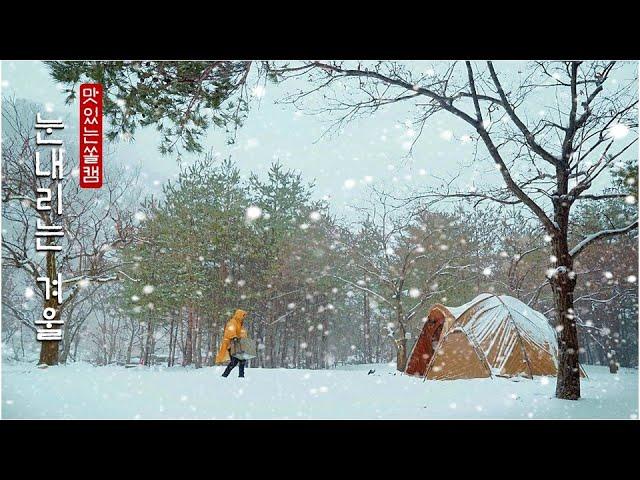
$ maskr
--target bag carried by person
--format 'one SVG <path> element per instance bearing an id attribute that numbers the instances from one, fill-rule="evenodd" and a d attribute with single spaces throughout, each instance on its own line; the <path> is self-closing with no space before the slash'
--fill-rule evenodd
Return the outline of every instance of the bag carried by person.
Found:
<path id="1" fill-rule="evenodd" d="M 255 342 L 254 342 L 248 338 L 241 339 L 236 337 L 232 341 L 230 345 L 230 355 L 240 360 L 248 360 L 256 357 L 254 349 Z"/>

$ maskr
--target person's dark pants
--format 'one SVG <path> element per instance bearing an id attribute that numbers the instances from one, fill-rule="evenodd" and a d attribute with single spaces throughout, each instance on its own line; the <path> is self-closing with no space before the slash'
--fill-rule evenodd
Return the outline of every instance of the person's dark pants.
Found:
<path id="1" fill-rule="evenodd" d="M 223 377 L 227 377 L 235 366 L 239 364 L 239 377 L 244 377 L 244 370 L 246 362 L 246 360 L 240 360 L 232 356 L 229 358 L 231 358 L 230 362 L 226 368 L 222 375 Z"/>

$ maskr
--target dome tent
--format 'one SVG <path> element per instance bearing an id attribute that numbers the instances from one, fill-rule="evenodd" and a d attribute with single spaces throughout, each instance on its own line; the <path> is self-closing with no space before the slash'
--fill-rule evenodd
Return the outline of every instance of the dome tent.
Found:
<path id="1" fill-rule="evenodd" d="M 536 375 L 557 375 L 557 341 L 555 331 L 545 316 L 515 298 L 503 295 L 484 294 L 478 295 L 470 302 L 459 307 L 449 307 L 439 304 L 434 305 L 430 310 L 419 337 L 414 345 L 405 370 L 407 374 L 432 379 L 457 379 L 500 376 L 521 376 L 532 378 Z"/>

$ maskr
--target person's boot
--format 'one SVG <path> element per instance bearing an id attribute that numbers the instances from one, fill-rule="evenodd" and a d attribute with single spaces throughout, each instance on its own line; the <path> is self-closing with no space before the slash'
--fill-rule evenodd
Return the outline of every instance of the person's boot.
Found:
<path id="1" fill-rule="evenodd" d="M 244 362 L 240 362 L 239 369 L 239 378 L 244 378 L 244 366 L 245 368 Z"/>
<path id="2" fill-rule="evenodd" d="M 233 367 L 232 365 L 228 365 L 222 375 L 222 377 L 228 377 Z"/>

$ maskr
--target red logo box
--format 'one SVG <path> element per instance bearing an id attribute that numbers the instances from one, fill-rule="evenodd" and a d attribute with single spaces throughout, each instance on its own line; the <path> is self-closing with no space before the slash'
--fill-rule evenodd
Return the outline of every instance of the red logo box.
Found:
<path id="1" fill-rule="evenodd" d="M 79 179 L 81 188 L 101 188 L 103 183 L 103 89 L 101 84 L 80 84 L 80 91 L 80 164 Z"/>

